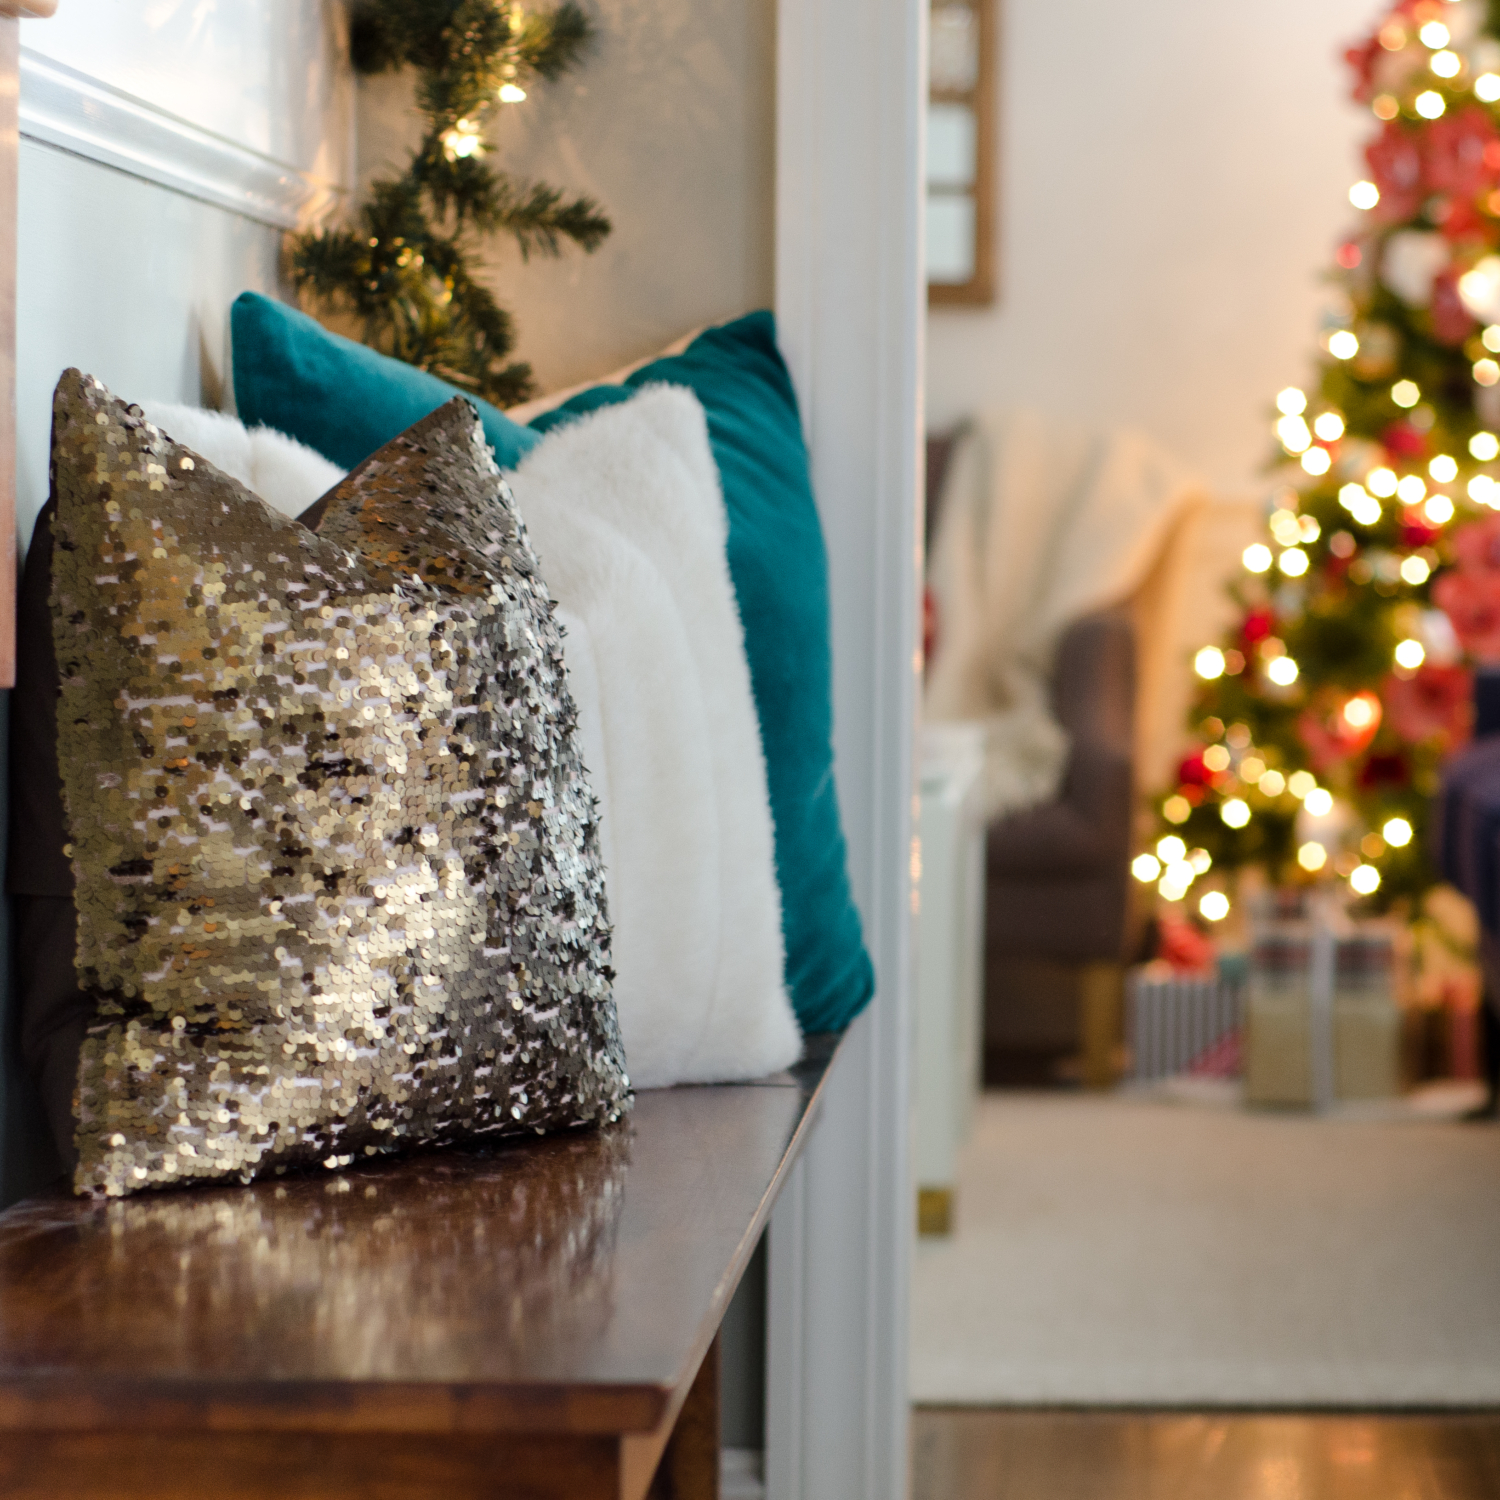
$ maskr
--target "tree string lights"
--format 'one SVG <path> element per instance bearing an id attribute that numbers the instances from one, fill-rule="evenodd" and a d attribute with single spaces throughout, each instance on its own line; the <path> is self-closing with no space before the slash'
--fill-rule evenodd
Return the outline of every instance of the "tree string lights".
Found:
<path id="1" fill-rule="evenodd" d="M 523 253 L 559 254 L 564 240 L 593 252 L 610 231 L 610 221 L 589 197 L 571 198 L 544 183 L 521 184 L 489 164 L 486 131 L 497 109 L 522 103 L 530 80 L 552 81 L 579 62 L 592 30 L 585 14 L 572 0 L 547 13 L 526 11 L 510 0 L 359 0 L 351 19 L 351 49 L 356 69 L 369 74 L 407 65 L 417 73 L 416 104 L 425 121 L 422 138 L 402 176 L 375 181 L 354 225 L 291 236 L 289 262 L 293 284 L 327 307 L 352 312 L 362 321 L 364 342 L 499 405 L 514 404 L 533 393 L 530 366 L 507 359 L 515 344 L 512 319 L 473 272 L 477 237 L 502 232 L 512 235 Z"/>
<path id="2" fill-rule="evenodd" d="M 1277 444 L 1267 539 L 1247 547 L 1235 593 L 1241 616 L 1230 638 L 1196 653 L 1195 747 L 1179 766 L 1176 785 L 1156 803 L 1165 830 L 1132 870 L 1169 902 L 1182 902 L 1209 871 L 1261 863 L 1277 883 L 1342 880 L 1351 894 L 1378 905 L 1419 894 L 1435 880 L 1420 835 L 1442 762 L 1471 732 L 1473 666 L 1500 658 L 1500 210 L 1500 6 L 1481 0 L 1399 0 L 1368 39 L 1348 52 L 1355 94 L 1379 123 L 1364 152 L 1369 174 L 1349 190 L 1359 224 L 1337 250 L 1315 382 L 1279 392 L 1271 418 Z M 1226 895 L 1200 887 L 1198 910 L 1211 921 L 1229 914 Z"/>

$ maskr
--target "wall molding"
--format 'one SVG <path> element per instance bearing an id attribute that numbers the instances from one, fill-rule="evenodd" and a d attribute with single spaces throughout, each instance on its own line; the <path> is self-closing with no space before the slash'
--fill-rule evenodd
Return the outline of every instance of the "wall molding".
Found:
<path id="1" fill-rule="evenodd" d="M 875 1001 L 850 1029 L 825 1084 L 822 1113 L 772 1215 L 769 1240 L 765 1479 L 767 1500 L 905 1500 L 908 1490 L 907 1312 L 916 1196 L 908 1162 L 914 757 L 920 654 L 922 387 L 926 301 L 922 254 L 927 0 L 779 0 L 777 26 L 776 303 L 778 338 L 799 395 L 829 559 L 834 674 L 834 742 L 851 880 L 877 973 Z"/>
<path id="2" fill-rule="evenodd" d="M 20 50 L 20 137 L 50 145 L 276 228 L 297 229 L 323 218 L 346 194 L 342 188 L 206 130 L 24 46 Z"/>

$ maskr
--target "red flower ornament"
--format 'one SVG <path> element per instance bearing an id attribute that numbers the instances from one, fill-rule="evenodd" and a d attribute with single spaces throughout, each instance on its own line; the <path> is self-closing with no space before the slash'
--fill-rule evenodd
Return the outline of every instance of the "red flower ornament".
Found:
<path id="1" fill-rule="evenodd" d="M 1445 751 L 1452 751 L 1468 739 L 1472 723 L 1472 683 L 1470 670 L 1460 666 L 1438 666 L 1427 663 L 1409 677 L 1389 676 L 1383 685 L 1382 692 L 1388 722 L 1401 738 L 1413 744 L 1431 740 L 1438 740 Z"/>
<path id="2" fill-rule="evenodd" d="M 1424 199 L 1423 160 L 1415 134 L 1395 120 L 1386 123 L 1382 132 L 1366 148 L 1365 157 L 1381 197 L 1373 212 L 1382 223 L 1398 223 L 1415 217 Z"/>

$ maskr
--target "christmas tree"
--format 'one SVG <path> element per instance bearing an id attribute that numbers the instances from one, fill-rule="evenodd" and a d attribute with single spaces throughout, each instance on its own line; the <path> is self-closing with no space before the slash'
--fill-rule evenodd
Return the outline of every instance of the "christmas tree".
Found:
<path id="1" fill-rule="evenodd" d="M 1500 10 L 1477 0 L 1400 0 L 1365 43 L 1348 51 L 1356 98 L 1375 118 L 1362 177 L 1348 194 L 1358 217 L 1336 255 L 1316 370 L 1306 389 L 1283 389 L 1269 414 L 1277 438 L 1267 537 L 1246 549 L 1234 594 L 1241 611 L 1232 638 L 1198 651 L 1193 747 L 1157 807 L 1164 825 L 1154 851 L 1138 856 L 1134 873 L 1172 903 L 1190 896 L 1210 921 L 1228 915 L 1229 900 L 1209 871 L 1259 863 L 1274 883 L 1345 881 L 1349 895 L 1375 909 L 1417 896 L 1435 880 L 1423 827 L 1442 761 L 1470 734 L 1473 665 L 1500 658 L 1500 305 Z"/>
<path id="2" fill-rule="evenodd" d="M 402 176 L 375 181 L 355 225 L 292 236 L 289 260 L 293 284 L 330 309 L 352 313 L 361 321 L 363 341 L 502 406 L 532 394 L 530 366 L 507 359 L 514 345 L 513 321 L 473 270 L 477 236 L 504 231 L 514 237 L 523 253 L 559 254 L 564 239 L 592 252 L 610 231 L 609 221 L 594 202 L 543 184 L 520 184 L 488 163 L 487 128 L 496 109 L 521 102 L 532 79 L 553 80 L 578 62 L 591 33 L 587 17 L 569 0 L 550 12 L 526 11 L 510 0 L 361 0 L 351 15 L 351 51 L 356 69 L 370 73 L 407 65 L 416 71 L 416 103 L 425 123 L 422 138 Z"/>

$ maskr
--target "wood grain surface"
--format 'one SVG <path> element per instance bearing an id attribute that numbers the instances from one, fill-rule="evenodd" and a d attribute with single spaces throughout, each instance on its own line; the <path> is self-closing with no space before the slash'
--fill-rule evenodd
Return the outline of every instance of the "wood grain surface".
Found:
<path id="1" fill-rule="evenodd" d="M 167 1191 L 104 1203 L 52 1194 L 0 1214 L 0 1494 L 249 1496 L 643 1494 L 810 1121 L 831 1048 L 763 1084 L 648 1091 L 620 1126 L 479 1149 L 441 1151 L 346 1171 L 225 1188 Z M 446 1476 L 437 1488 L 405 1488 L 426 1454 Z"/>
<path id="2" fill-rule="evenodd" d="M 1500 1493 L 1500 1414 L 1365 1415 L 1207 1414 L 957 1409 L 918 1409 L 913 1420 L 913 1500 L 1223 1500 L 1491 1500 Z"/>

